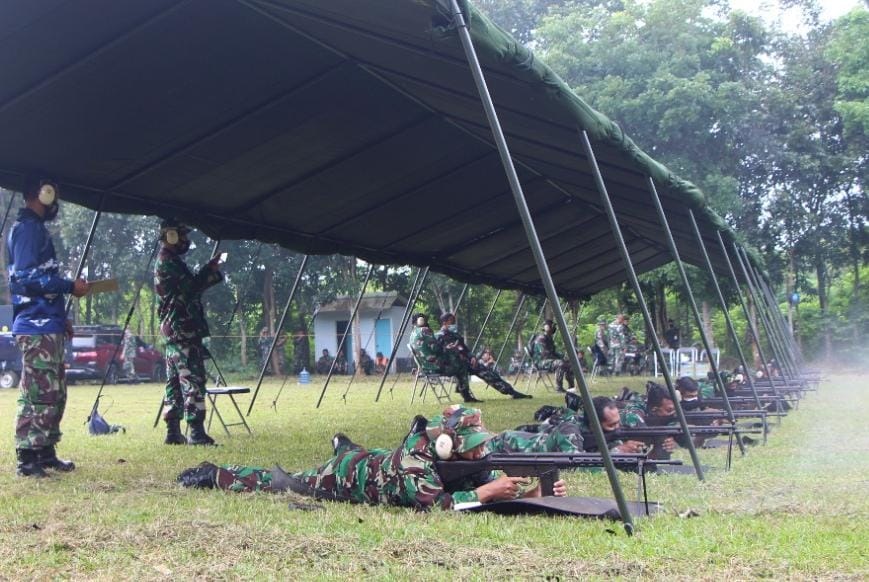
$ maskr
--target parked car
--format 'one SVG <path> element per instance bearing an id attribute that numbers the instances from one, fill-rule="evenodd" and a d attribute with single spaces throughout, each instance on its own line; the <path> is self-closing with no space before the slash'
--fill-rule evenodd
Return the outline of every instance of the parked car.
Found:
<path id="1" fill-rule="evenodd" d="M 123 332 L 119 326 L 105 325 L 91 326 L 75 326 L 72 341 L 67 343 L 66 364 L 67 381 L 71 383 L 86 380 L 102 380 L 108 369 L 107 383 L 112 384 L 131 380 L 124 377 L 124 362 L 123 347 L 117 348 Z M 165 377 L 165 361 L 162 353 L 136 336 L 136 356 L 134 360 L 134 369 L 138 380 L 153 381 L 162 381 Z M 113 358 L 117 350 L 117 356 Z"/>
<path id="2" fill-rule="evenodd" d="M 0 333 L 0 388 L 5 389 L 16 388 L 19 382 L 22 366 L 22 357 L 15 340 L 11 333 Z"/>

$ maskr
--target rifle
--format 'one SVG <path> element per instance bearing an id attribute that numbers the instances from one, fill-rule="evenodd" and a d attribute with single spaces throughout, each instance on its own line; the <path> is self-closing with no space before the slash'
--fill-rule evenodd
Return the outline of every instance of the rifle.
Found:
<path id="1" fill-rule="evenodd" d="M 478 473 L 499 470 L 509 476 L 518 477 L 538 477 L 542 495 L 553 495 L 555 482 L 559 479 L 559 470 L 598 467 L 604 466 L 600 454 L 580 453 L 495 454 L 491 453 L 477 460 L 436 461 L 436 468 L 445 486 L 459 481 Z M 636 469 L 643 477 L 647 460 L 646 454 L 616 454 L 610 456 L 616 467 Z M 655 464 L 682 465 L 680 460 L 659 461 L 655 460 Z"/>
<path id="2" fill-rule="evenodd" d="M 653 452 L 662 452 L 663 449 L 659 446 L 662 441 L 671 437 L 676 438 L 683 437 L 685 433 L 680 426 L 646 426 L 644 427 L 623 427 L 613 431 L 605 432 L 605 442 L 611 443 L 615 441 L 639 441 L 653 446 Z M 736 430 L 733 425 L 725 425 L 721 426 L 689 426 L 691 436 L 705 436 L 732 435 Z M 599 450 L 594 434 L 583 431 L 584 447 L 587 452 L 593 452 Z"/>

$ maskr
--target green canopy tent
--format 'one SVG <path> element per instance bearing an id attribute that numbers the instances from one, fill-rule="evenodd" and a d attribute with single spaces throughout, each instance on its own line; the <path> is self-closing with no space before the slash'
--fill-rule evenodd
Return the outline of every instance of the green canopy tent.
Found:
<path id="1" fill-rule="evenodd" d="M 96 209 L 105 194 L 104 211 L 180 216 L 214 238 L 254 238 L 311 254 L 345 253 L 378 263 L 425 265 L 460 280 L 542 294 L 540 281 L 461 49 L 438 4 L 432 1 L 152 0 L 148 2 L 12 0 L 0 4 L 0 118 L 0 184 L 15 190 L 26 170 L 45 170 L 62 182 L 64 199 Z M 626 279 L 575 129 L 582 126 L 591 136 L 637 271 L 645 272 L 670 261 L 649 195 L 646 176 L 655 178 L 685 261 L 703 264 L 687 224 L 686 208 L 694 208 L 718 269 L 727 269 L 715 246 L 715 228 L 733 234 L 704 204 L 702 193 L 641 152 L 613 123 L 587 106 L 525 48 L 472 10 L 471 28 L 559 293 L 568 298 L 589 295 Z"/>
<path id="2" fill-rule="evenodd" d="M 716 268 L 725 273 L 723 258 L 713 245 L 719 229 L 731 240 L 735 235 L 705 204 L 701 193 L 643 153 L 615 124 L 589 107 L 527 50 L 463 2 L 454 4 L 437 0 L 161 0 L 128 4 L 105 0 L 9 0 L 0 6 L 0 125 L 0 184 L 15 190 L 27 172 L 39 170 L 59 180 L 65 199 L 103 211 L 178 216 L 215 239 L 254 238 L 310 254 L 351 253 L 370 262 L 424 265 L 463 281 L 569 298 L 586 296 L 626 280 L 636 281 L 620 254 L 626 249 L 638 274 L 671 261 L 650 197 L 649 178 L 657 184 L 683 259 L 701 265 L 702 257 L 686 224 L 689 208 L 696 214 Z M 469 68 L 470 55 L 455 26 L 465 18 L 478 53 L 524 194 L 504 176 L 506 143 L 494 137 Z M 632 530 L 630 516 L 606 447 L 600 449 L 626 528 Z M 526 202 L 539 237 L 527 229 L 528 213 L 516 205 L 517 196 Z M 617 214 L 625 244 L 610 230 Z M 580 381 L 586 407 L 591 405 L 587 387 Z M 557 307 L 558 327 L 567 330 L 563 315 Z M 598 422 L 592 418 L 597 439 L 604 442 Z M 594 142 L 596 162 L 583 136 Z M 695 469 L 702 475 L 692 446 Z"/>

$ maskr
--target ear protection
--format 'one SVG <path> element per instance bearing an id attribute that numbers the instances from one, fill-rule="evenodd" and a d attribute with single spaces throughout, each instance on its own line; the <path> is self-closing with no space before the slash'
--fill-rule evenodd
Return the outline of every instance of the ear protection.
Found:
<path id="1" fill-rule="evenodd" d="M 37 198 L 39 202 L 45 206 L 51 206 L 57 199 L 57 188 L 55 184 L 50 182 L 44 182 L 40 184 Z"/>
<path id="2" fill-rule="evenodd" d="M 439 459 L 444 460 L 448 460 L 453 456 L 455 447 L 457 442 L 456 433 L 456 427 L 462 415 L 462 408 L 458 407 L 447 419 L 441 433 L 437 438 L 435 442 L 435 452 Z"/>
<path id="3" fill-rule="evenodd" d="M 164 240 L 167 244 L 174 245 L 178 243 L 180 238 L 179 235 L 178 230 L 173 228 L 165 230 L 163 236 Z"/>
<path id="4" fill-rule="evenodd" d="M 422 316 L 418 316 L 416 319 L 416 323 L 417 327 L 421 327 L 425 325 L 427 323 L 427 319 L 426 318 Z"/>

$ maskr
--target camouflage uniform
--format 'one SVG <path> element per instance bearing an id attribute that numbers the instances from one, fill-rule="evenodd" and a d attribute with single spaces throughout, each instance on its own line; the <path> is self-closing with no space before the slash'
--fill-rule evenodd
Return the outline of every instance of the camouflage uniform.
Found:
<path id="1" fill-rule="evenodd" d="M 9 287 L 12 298 L 14 318 L 12 330 L 23 358 L 17 412 L 15 423 L 15 443 L 17 451 L 25 451 L 28 455 L 47 447 L 53 447 L 61 438 L 60 423 L 64 413 L 67 395 L 63 360 L 66 318 L 64 295 L 72 292 L 74 283 L 59 276 L 59 268 L 53 243 L 45 224 L 45 219 L 26 206 L 20 210 L 16 221 L 10 229 L 7 240 Z"/>
<path id="2" fill-rule="evenodd" d="M 574 375 L 570 363 L 559 353 L 556 350 L 553 337 L 549 334 L 544 332 L 535 336 L 531 346 L 531 359 L 539 370 L 555 371 L 555 378 L 556 386 L 559 390 L 563 390 L 563 384 L 566 376 L 569 389 L 574 387 Z"/>
<path id="3" fill-rule="evenodd" d="M 444 349 L 443 345 L 436 339 L 430 327 L 414 327 L 411 333 L 410 342 L 413 349 L 419 357 L 423 372 L 453 376 L 457 379 L 457 392 L 463 394 L 470 391 L 468 366 L 457 351 Z"/>
<path id="4" fill-rule="evenodd" d="M 441 329 L 434 335 L 446 353 L 455 353 L 458 359 L 462 361 L 466 367 L 469 374 L 475 375 L 481 379 L 488 385 L 502 394 L 512 396 L 523 396 L 514 389 L 512 385 L 501 377 L 494 369 L 486 367 L 475 357 L 472 364 L 470 351 L 461 335 L 448 329 Z"/>
<path id="5" fill-rule="evenodd" d="M 520 430 L 510 430 L 499 433 L 487 443 L 488 451 L 494 453 L 542 453 L 551 452 L 572 453 L 583 452 L 583 437 L 578 423 L 563 422 L 551 425 L 541 423 L 539 432 L 532 432 Z"/>
<path id="6" fill-rule="evenodd" d="M 16 343 L 23 356 L 23 365 L 15 426 L 15 439 L 16 449 L 39 449 L 57 444 L 61 438 L 60 423 L 64 413 L 67 399 L 64 364 L 64 334 L 44 334 L 42 335 L 16 335 Z"/>
<path id="7" fill-rule="evenodd" d="M 316 490 L 330 493 L 340 500 L 358 503 L 394 505 L 424 510 L 433 508 L 452 509 L 456 503 L 480 501 L 474 488 L 494 480 L 494 474 L 486 471 L 458 484 L 444 485 L 436 469 L 435 441 L 443 426 L 445 416 L 437 416 L 429 421 L 429 427 L 426 431 L 409 435 L 398 449 L 367 449 L 351 443 L 337 450 L 334 456 L 320 467 L 294 474 Z M 218 468 L 215 481 L 217 487 L 232 491 L 271 491 L 271 470 L 235 465 L 225 465 Z M 459 418 L 456 430 L 457 450 L 461 450 L 462 427 L 480 426 L 480 410 L 453 406 L 444 411 L 446 417 L 458 411 Z"/>
<path id="8" fill-rule="evenodd" d="M 128 330 L 124 335 L 123 346 L 123 354 L 124 362 L 123 367 L 124 373 L 127 378 L 136 379 L 135 364 L 135 360 L 137 349 L 135 338 Z"/>
<path id="9" fill-rule="evenodd" d="M 158 313 L 161 323 L 161 332 L 166 339 L 167 382 L 164 401 L 163 418 L 167 420 L 183 416 L 189 422 L 205 416 L 205 371 L 204 358 L 208 354 L 201 341 L 210 335 L 201 300 L 202 292 L 223 279 L 222 274 L 206 265 L 194 275 L 178 254 L 172 249 L 164 246 L 159 252 L 155 269 L 155 285 L 159 300 Z"/>
<path id="10" fill-rule="evenodd" d="M 624 353 L 627 342 L 626 324 L 619 322 L 617 318 L 610 324 L 609 329 L 610 355 L 609 359 L 612 366 L 612 370 L 614 374 L 620 374 L 624 358 Z"/>

